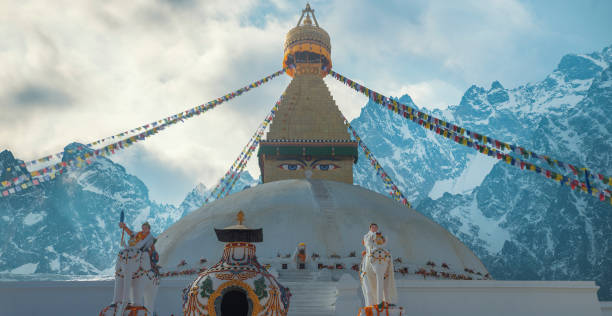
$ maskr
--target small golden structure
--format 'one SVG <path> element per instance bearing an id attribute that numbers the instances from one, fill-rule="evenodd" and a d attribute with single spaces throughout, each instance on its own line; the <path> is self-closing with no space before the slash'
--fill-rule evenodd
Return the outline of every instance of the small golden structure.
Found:
<path id="1" fill-rule="evenodd" d="M 242 224 L 244 220 L 244 212 L 241 210 L 240 210 L 237 215 L 236 217 L 239 224 L 239 225 L 243 225 Z"/>

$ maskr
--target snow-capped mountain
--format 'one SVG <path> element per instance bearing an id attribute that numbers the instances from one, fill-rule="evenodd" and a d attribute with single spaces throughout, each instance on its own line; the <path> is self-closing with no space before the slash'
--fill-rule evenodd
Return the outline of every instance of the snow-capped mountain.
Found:
<path id="1" fill-rule="evenodd" d="M 155 204 L 148 199 L 148 190 L 142 181 L 128 174 L 122 166 L 114 163 L 108 159 L 100 157 L 87 166 L 67 173 L 51 181 L 44 182 L 37 186 L 0 199 L 0 238 L 4 241 L 0 246 L 0 272 L 27 273 L 96 274 L 110 268 L 119 247 L 120 231 L 117 226 L 121 210 L 125 210 L 126 222 L 131 226 L 138 225 L 149 219 L 153 228 L 157 231 L 173 222 L 180 216 L 172 206 Z M 0 155 L 0 166 L 17 166 L 21 161 L 15 159 L 9 151 L 5 150 Z M 67 161 L 73 156 L 89 149 L 80 144 L 74 143 L 67 146 L 65 150 L 71 149 L 77 151 L 73 153 L 65 152 L 63 159 Z M 9 175 L 1 174 L 0 179 L 7 179 Z"/>
<path id="2" fill-rule="evenodd" d="M 178 208 L 181 215 L 181 217 L 202 206 L 205 202 L 208 197 L 210 202 L 215 200 L 217 196 L 209 196 L 213 188 L 208 189 L 203 183 L 199 183 L 185 198 Z M 241 191 L 252 186 L 255 186 L 261 182 L 257 179 L 253 178 L 248 171 L 244 171 L 228 195 Z"/>
<path id="3" fill-rule="evenodd" d="M 596 280 L 601 287 L 599 294 L 604 300 L 612 297 L 612 206 L 558 184 L 534 173 L 522 171 L 441 137 L 371 102 L 362 109 L 361 115 L 351 123 L 417 210 L 432 218 L 457 236 L 475 251 L 496 279 Z M 610 174 L 612 168 L 612 46 L 599 52 L 586 55 L 565 55 L 552 73 L 542 81 L 512 89 L 505 89 L 500 82 L 493 82 L 489 89 L 473 86 L 468 89 L 459 104 L 433 114 L 474 131 L 548 155 L 560 160 Z M 366 159 L 360 159 L 355 172 L 355 183 L 386 194 L 382 185 Z M 407 95 L 399 99 L 405 104 L 415 105 Z"/>
<path id="4" fill-rule="evenodd" d="M 150 221 L 153 233 L 157 235 L 185 214 L 201 206 L 209 192 L 201 183 L 188 195 L 180 206 L 160 204 L 150 200 L 147 187 L 140 179 L 127 173 L 123 167 L 104 157 L 99 157 L 90 164 L 66 173 L 55 179 L 0 199 L 0 246 L 0 273 L 28 274 L 35 273 L 78 274 L 111 274 L 121 238 L 118 223 L 121 211 L 125 211 L 126 223 L 137 230 L 144 221 Z M 27 172 L 24 168 L 5 170 L 10 166 L 16 166 L 24 161 L 15 159 L 10 151 L 6 150 L 0 153 L 0 180 L 11 179 Z M 91 149 L 81 144 L 73 143 L 65 148 L 63 159 L 67 161 Z M 246 171 L 230 193 L 258 183 Z M 76 151 L 69 153 L 68 149 Z"/>

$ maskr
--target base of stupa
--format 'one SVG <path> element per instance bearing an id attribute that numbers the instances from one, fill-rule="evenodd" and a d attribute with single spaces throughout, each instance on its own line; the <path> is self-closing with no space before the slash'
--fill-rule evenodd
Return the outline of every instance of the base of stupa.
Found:
<path id="1" fill-rule="evenodd" d="M 405 308 L 403 315 L 503 316 L 529 315 L 548 316 L 612 316 L 612 302 L 601 302 L 597 300 L 597 291 L 599 287 L 592 281 L 511 281 L 489 280 L 411 280 L 395 279 L 398 294 L 397 303 Z M 0 281 L 0 315 L 98 315 L 103 307 L 109 304 L 109 297 L 113 296 L 114 280 L 80 281 L 72 281 Z M 330 291 L 334 297 L 324 303 L 329 307 L 326 315 L 343 316 L 356 315 L 362 305 L 361 291 L 359 282 L 353 278 L 353 282 L 337 281 L 327 281 L 293 282 L 283 277 L 282 272 L 278 280 L 283 284 L 287 284 L 293 294 L 289 315 L 298 315 L 301 293 L 312 292 L 313 287 L 328 286 L 336 289 Z M 155 312 L 159 315 L 183 315 L 183 288 L 193 279 L 190 275 L 162 279 L 157 295 Z M 300 285 L 306 286 L 300 289 Z"/>

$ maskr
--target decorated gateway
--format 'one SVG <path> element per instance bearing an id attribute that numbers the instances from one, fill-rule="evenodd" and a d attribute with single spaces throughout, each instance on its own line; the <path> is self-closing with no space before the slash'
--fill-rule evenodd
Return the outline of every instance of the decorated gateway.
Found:
<path id="1" fill-rule="evenodd" d="M 219 241 L 226 242 L 221 260 L 217 263 L 200 274 L 198 276 L 185 292 L 183 311 L 185 316 L 210 315 L 264 315 L 273 316 L 287 315 L 290 295 L 289 290 L 281 285 L 275 277 L 261 265 L 257 262 L 255 242 L 263 242 L 262 229 L 250 229 L 243 225 L 244 214 L 241 210 L 237 216 L 238 224 L 222 229 L 215 230 Z"/>

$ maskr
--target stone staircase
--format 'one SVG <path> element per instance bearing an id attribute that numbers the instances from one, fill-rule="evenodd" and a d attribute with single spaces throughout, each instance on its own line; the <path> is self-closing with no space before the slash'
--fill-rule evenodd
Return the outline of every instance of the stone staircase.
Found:
<path id="1" fill-rule="evenodd" d="M 337 215 L 334 211 L 336 204 L 335 197 L 329 193 L 328 185 L 325 181 L 317 180 L 309 180 L 315 201 L 318 205 L 320 214 L 324 220 L 322 229 L 320 230 L 324 240 L 326 240 L 328 244 L 328 249 L 339 249 L 341 248 L 338 240 L 330 235 L 334 232 L 337 231 L 338 227 L 336 216 Z"/>
<path id="2" fill-rule="evenodd" d="M 335 281 L 320 281 L 314 280 L 314 273 L 306 270 L 282 270 L 279 274 L 279 282 L 284 286 L 290 288 L 292 296 L 290 300 L 290 306 L 288 316 L 335 316 L 336 288 Z"/>

